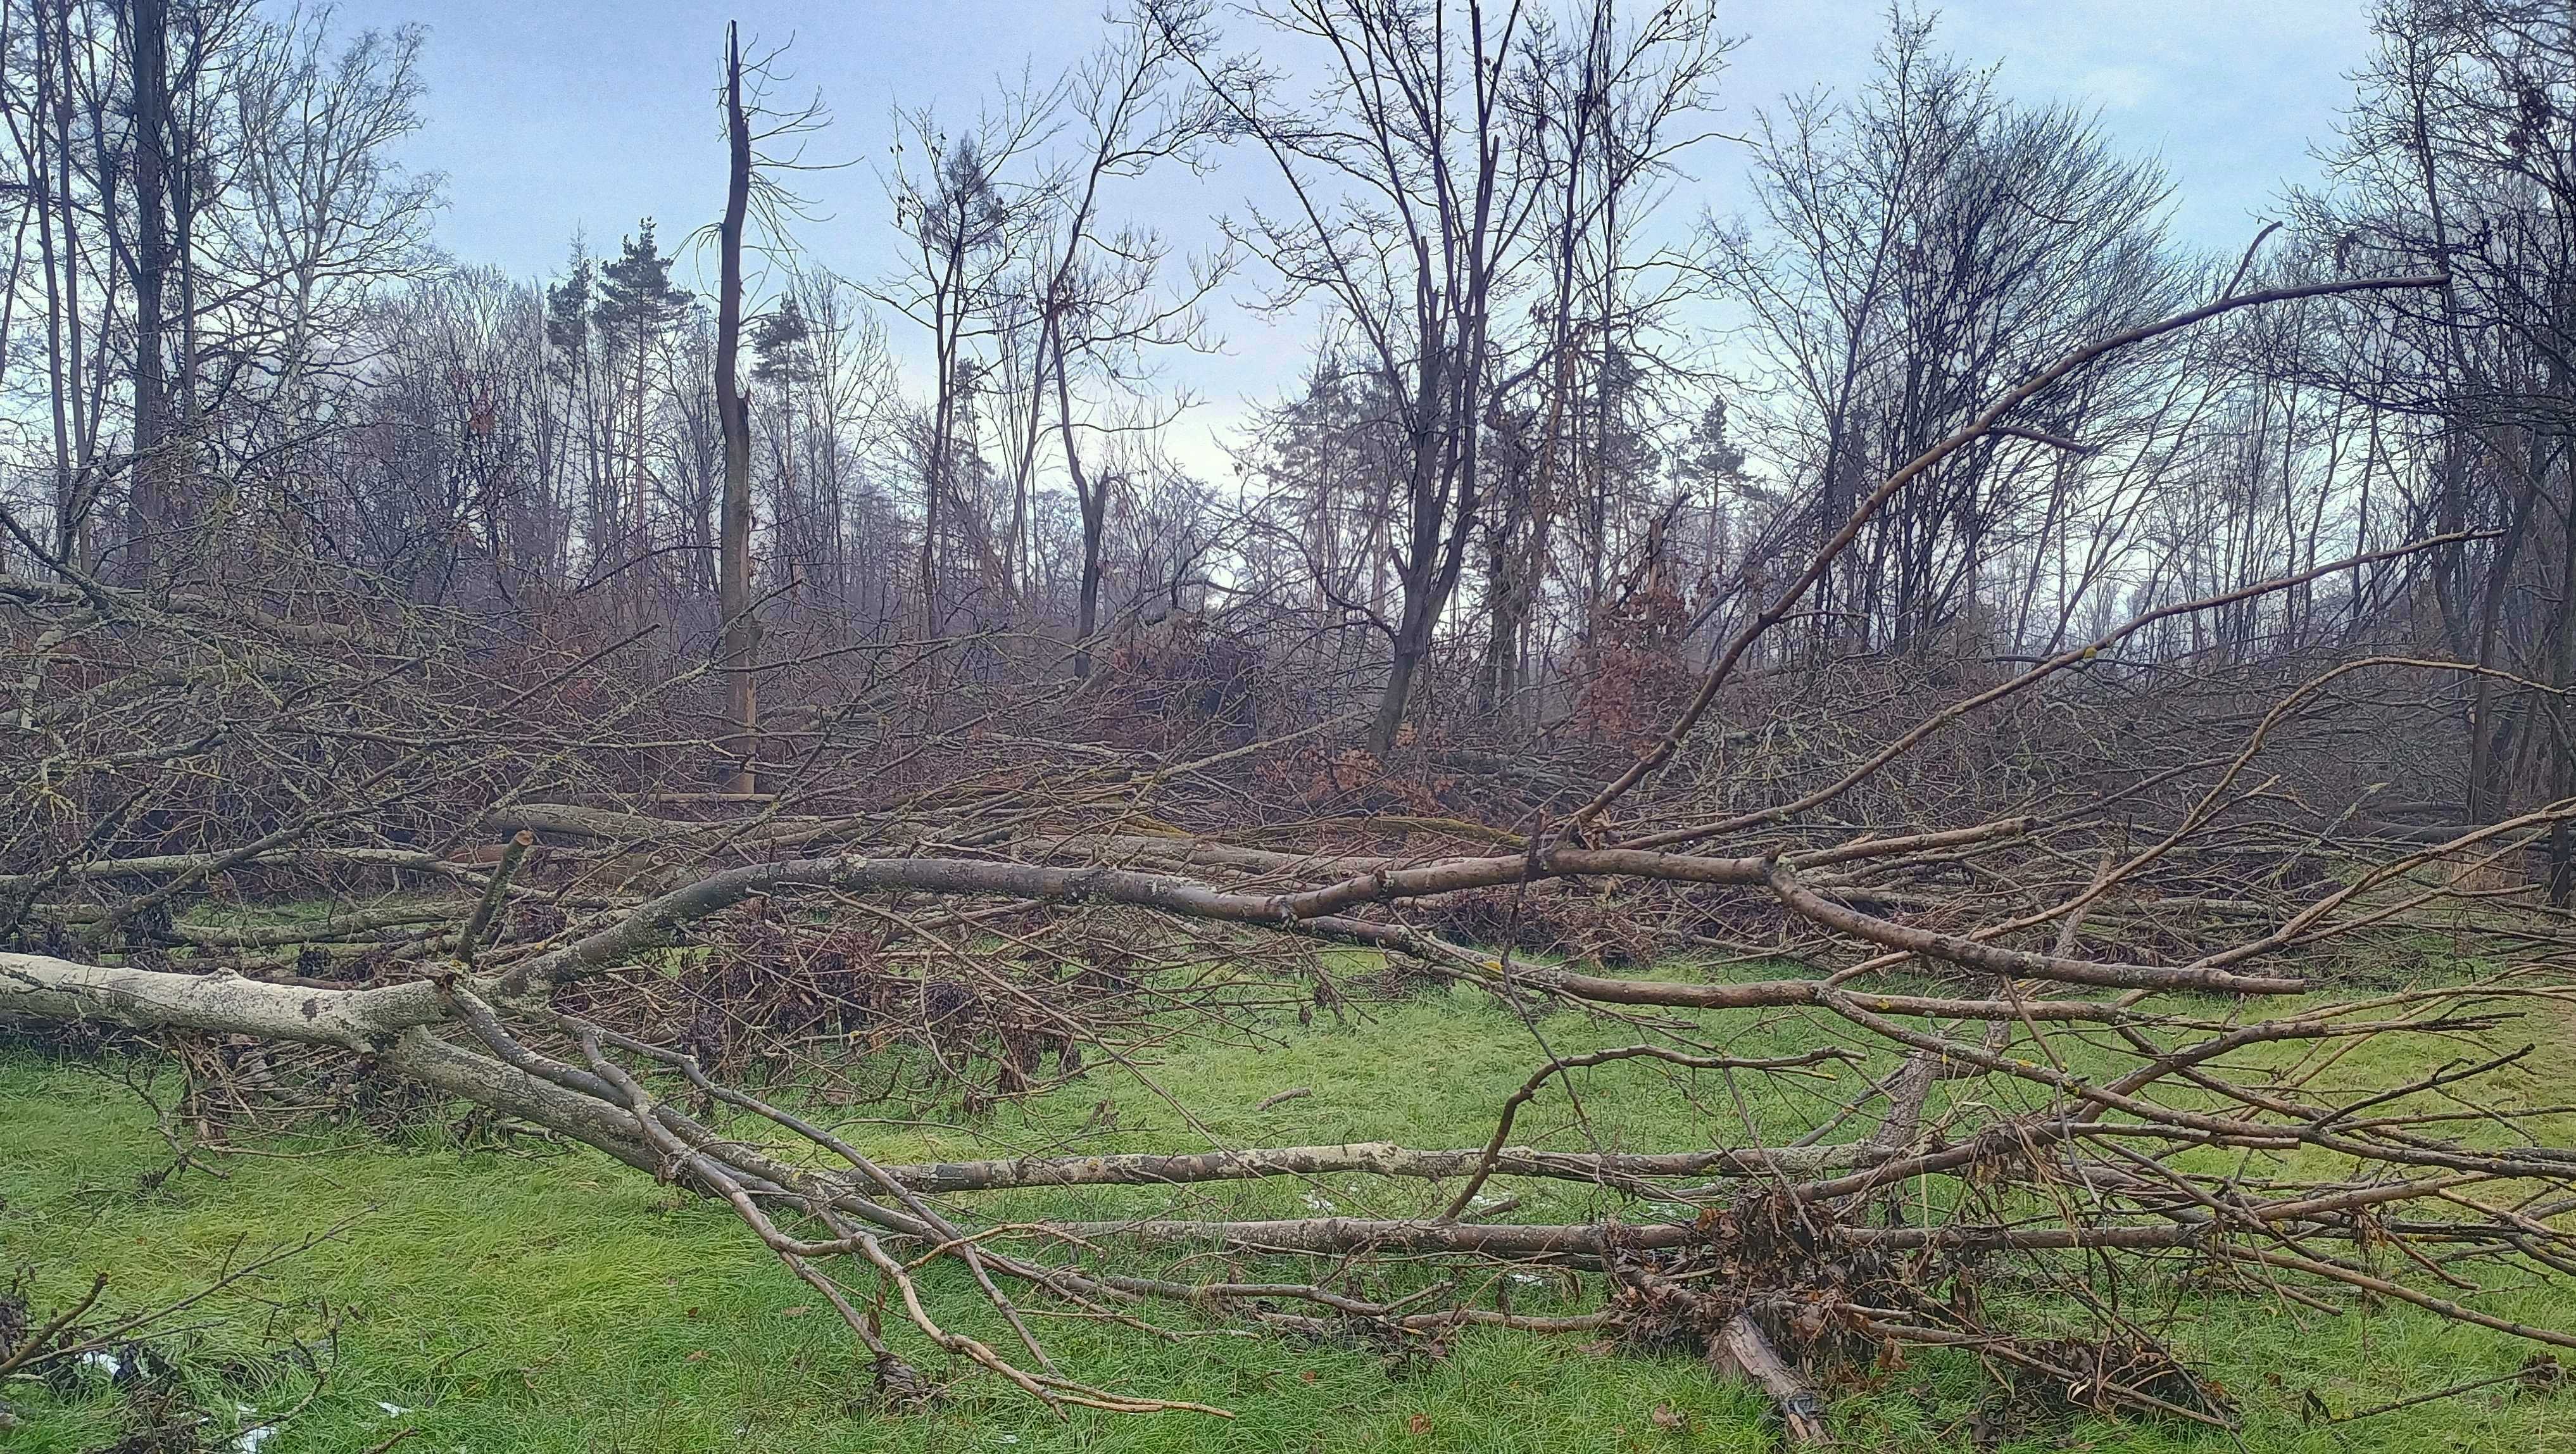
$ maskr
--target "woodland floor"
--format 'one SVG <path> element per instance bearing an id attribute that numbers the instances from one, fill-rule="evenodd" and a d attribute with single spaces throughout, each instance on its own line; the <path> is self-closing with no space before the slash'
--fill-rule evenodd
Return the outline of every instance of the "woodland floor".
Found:
<path id="1" fill-rule="evenodd" d="M 340 1225 L 333 1237 L 190 1310 L 172 1340 L 200 1407 L 218 1411 L 204 1447 L 236 1447 L 224 1419 L 269 1416 L 307 1397 L 313 1377 L 285 1349 L 299 1335 L 331 1370 L 320 1392 L 255 1449 L 274 1454 L 400 1448 L 431 1454 L 519 1451 L 843 1450 L 1642 1451 L 1770 1448 L 1764 1399 L 1713 1378 L 1688 1354 L 1599 1353 L 1576 1340 L 1471 1331 L 1431 1359 L 1173 1323 L 1177 1340 L 1096 1322 L 1052 1321 L 1041 1329 L 1066 1369 L 1105 1387 L 1223 1405 L 1240 1417 L 1076 1415 L 1064 1423 L 984 1376 L 927 1414 L 879 1413 L 846 1329 L 727 1215 L 586 1151 L 462 1139 L 431 1121 L 392 1143 L 354 1131 L 264 1143 L 161 1180 L 173 1158 L 143 1101 L 100 1065 L 52 1062 L 26 1050 L 0 1051 L 0 1269 L 30 1268 L 40 1316 L 109 1270 L 111 1308 L 182 1296 L 253 1254 Z M 2308 1422 L 2517 1368 L 2532 1347 L 2399 1307 L 2328 1316 L 2273 1299 L 2172 1283 L 2124 1287 L 2125 1305 L 2223 1383 L 2244 1409 L 2244 1435 L 2088 1418 L 2001 1427 L 1994 1391 L 1968 1358 L 1928 1350 L 1831 1402 L 1845 1449 L 2576 1451 L 2576 1392 L 2521 1398 L 2510 1384 L 2340 1425 Z M 1281 1026 L 1263 1043 L 1175 1043 L 1133 1068 L 1101 1060 L 1068 1086 L 972 1119 L 874 1120 L 885 1107 L 851 1106 L 849 1134 L 885 1160 L 1203 1144 L 1394 1140 L 1423 1147 L 1481 1144 L 1495 1109 L 1538 1061 L 1531 1026 L 1479 999 L 1439 993 Z M 1712 1081 L 1692 1107 L 1652 1072 L 1621 1064 L 1583 1073 L 1582 1112 L 1604 1144 L 1672 1148 L 1735 1139 L 1747 1119 L 1793 1124 L 1858 1084 L 1851 1069 L 1801 1103 L 1742 1104 Z M 23 1383 L 5 1391 L 23 1421 L 0 1446 L 32 1454 L 104 1449 L 118 1440 L 125 1406 L 103 1377 L 47 1393 Z M 1370 1195 L 1334 1178 L 1211 1188 L 1215 1207 L 1413 1215 L 1431 1195 L 1420 1183 Z M 2563 1026 L 2526 1021 L 2499 1039 L 2548 1039 L 2525 1084 L 2534 1096 L 2563 1091 L 2576 1042 Z M 1096 1218 L 1138 1205 L 1132 1189 L 1017 1193 L 1025 1210 Z M 1597 1192 L 1498 1180 L 1492 1194 L 1524 1197 L 1518 1216 L 1584 1215 Z M 1514 1140 L 1581 1146 L 1571 1104 L 1555 1092 L 1532 1106 Z M 1535 1025 L 1555 1053 L 1634 1039 L 1634 1032 L 1558 1014 Z M 1784 1017 L 1733 1037 L 1736 1054 L 1815 1045 L 1822 1027 Z M 994 1337 L 980 1299 L 932 1272 L 942 1318 Z M 2492 1309 L 2563 1327 L 2576 1312 L 2543 1291 L 2495 1300 Z M 1516 1307 L 1549 1307 L 1554 1289 L 1516 1284 Z M 1312 1093 L 1255 1112 L 1262 1099 L 1301 1085 Z M 942 1377 L 950 1372 L 913 1340 L 906 1351 Z M 1632 1220 L 1674 1211 L 1629 1202 Z"/>

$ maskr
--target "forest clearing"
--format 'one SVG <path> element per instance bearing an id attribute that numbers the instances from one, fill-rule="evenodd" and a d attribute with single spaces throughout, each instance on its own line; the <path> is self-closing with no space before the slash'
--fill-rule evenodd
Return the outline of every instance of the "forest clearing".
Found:
<path id="1" fill-rule="evenodd" d="M 2221 246 L 2188 237 L 2164 162 L 2116 142 L 2102 108 L 2018 96 L 1899 6 L 1853 82 L 1720 113 L 1741 38 L 1709 0 L 1136 0 L 1095 19 L 1079 55 L 892 114 L 865 218 L 828 220 L 851 133 L 745 25 L 702 36 L 703 228 L 634 231 L 533 281 L 441 251 L 442 180 L 405 161 L 428 134 L 427 35 L 239 0 L 0 3 L 12 279 L 0 296 L 0 934 L 0 1437 L 12 1450 L 1423 1449 L 2576 1449 L 2576 428 L 2576 29 L 2538 0 L 2387 0 L 2316 146 L 2319 169 Z M 1274 371 L 1239 409 L 1206 404 L 1238 337 Z"/>
<path id="2" fill-rule="evenodd" d="M 98 1067 L 50 1068 L 13 1057 L 0 1096 L 27 1116 L 31 1158 L 7 1169 L 6 1252 L 49 1269 L 41 1286 L 76 1293 L 82 1267 L 115 1264 L 123 1305 L 190 1295 L 248 1256 L 332 1233 L 206 1314 L 197 1396 L 238 1428 L 304 1400 L 317 1378 L 278 1341 L 279 1322 L 331 1359 L 322 1394 L 294 1420 L 300 1448 L 363 1449 L 406 1427 L 429 1449 L 1080 1449 L 1729 1449 L 1769 1444 L 1768 1402 L 1681 1349 L 1641 1356 L 1468 1329 L 1430 1356 L 1358 1337 L 1246 1340 L 1207 1329 L 1179 1342 L 1098 1326 L 1055 1334 L 1087 1368 L 1237 1413 L 1220 1428 L 1187 1414 L 1059 1420 L 994 1389 L 925 1418 L 887 1417 L 827 1311 L 722 1216 L 572 1152 L 423 1125 L 397 1137 L 320 1133 L 283 1156 L 230 1161 L 225 1180 L 161 1181 L 171 1158 L 144 1105 Z M 2521 1342 L 2395 1305 L 2335 1318 L 2182 1277 L 2144 1280 L 2127 1297 L 2197 1367 L 2246 1395 L 2246 1449 L 2552 1449 L 2576 1440 L 2566 1403 L 2530 1394 Z M 1472 1140 L 1523 1076 L 1523 1027 L 1470 997 L 1436 992 L 1352 1006 L 1344 1023 L 1284 1029 L 1280 1043 L 1178 1048 L 1150 1069 L 1154 1084 L 1235 1140 L 1456 1144 Z M 1845 1439 L 1861 1448 L 2236 1448 L 2226 1433 L 2015 1413 L 1964 1355 L 1931 1350 L 1835 1402 Z M 1039 1097 L 984 1126 L 868 1126 L 866 1147 L 889 1164 L 1023 1153 L 1147 1150 L 1183 1128 L 1151 1093 L 1113 1077 Z M 1589 1073 L 1580 1084 L 1588 1116 L 1615 1138 L 1676 1145 L 1690 1133 L 1651 1079 Z M 1404 1215 L 1421 1201 L 1321 1175 L 1227 1194 L 1230 1214 L 1293 1215 L 1322 1200 L 1356 1216 Z M 104 1370 L 61 1391 L 63 1416 L 22 1447 L 73 1451 L 113 1440 L 124 1412 Z M 1021 1192 L 1013 1215 L 1102 1218 L 1133 1200 L 1102 1192 Z M 963 1278 L 925 1278 L 933 1306 L 987 1338 L 1004 1335 Z M 1524 1309 L 1583 1306 L 1551 1277 L 1505 1274 Z M 1597 1192 L 1504 1178 L 1494 1196 L 1553 1197 L 1566 1209 Z M 2564 1083 L 2563 1031 L 2547 1067 L 2509 1088 L 2518 1097 Z M 2372 1416 L 2369 1410 L 2474 1381 L 2470 1394 Z M 1761 1037 L 1767 1051 L 1800 1046 L 1818 1026 L 1786 1024 Z M 1550 1027 L 1564 1048 L 1598 1049 L 1599 1033 L 1573 1022 Z M 2538 1290 L 2501 1305 L 2546 1321 L 2556 1294 Z M 1427 1042 L 1443 1046 L 1436 1069 L 1415 1058 Z M 1273 1095 L 1322 1087 L 1262 1110 Z"/>

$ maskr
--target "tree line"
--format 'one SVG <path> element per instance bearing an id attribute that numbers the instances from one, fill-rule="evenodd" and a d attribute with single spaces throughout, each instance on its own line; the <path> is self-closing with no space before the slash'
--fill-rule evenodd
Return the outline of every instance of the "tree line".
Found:
<path id="1" fill-rule="evenodd" d="M 24 0 L 0 11 L 11 260 L 0 315 L 9 570 L 147 589 L 259 588 L 294 567 L 402 600 L 620 633 L 660 625 L 670 655 L 731 665 L 734 773 L 767 753 L 750 682 L 775 654 L 956 640 L 975 670 L 1084 678 L 1121 645 L 1184 623 L 1297 689 L 1306 715 L 1359 711 L 1380 755 L 1417 733 L 1635 735 L 1877 483 L 2047 360 L 2204 299 L 2362 275 L 2439 275 L 2436 290 L 2290 301 L 2125 352 L 1928 469 L 1871 516 L 1754 663 L 2040 659 L 2142 613 L 2441 533 L 2460 542 L 2162 622 L 2120 648 L 2133 663 L 2240 660 L 2359 645 L 2415 647 L 2479 666 L 2454 689 L 2461 816 L 2475 822 L 2576 793 L 2576 758 L 2556 692 L 2576 681 L 2572 316 L 2576 309 L 2576 39 L 2525 0 L 2388 0 L 2321 171 L 2244 250 L 2208 255 L 2172 235 L 2170 179 L 2074 106 L 2021 101 L 1909 11 L 1891 11 L 1863 85 L 1756 103 L 1741 137 L 1716 135 L 1729 41 L 1714 3 L 1139 0 L 1052 79 L 898 115 L 882 210 L 834 226 L 884 229 L 893 265 L 848 276 L 807 250 L 797 171 L 854 129 L 787 101 L 776 56 L 726 37 L 718 286 L 701 297 L 674 272 L 685 245 L 651 219 L 535 281 L 435 251 L 438 182 L 397 166 L 393 147 L 423 126 L 420 31 L 335 35 L 327 12 L 270 13 L 244 0 Z M 1193 360 L 1257 320 L 1306 330 L 1306 366 L 1225 442 L 1225 469 L 1188 464 Z M 1234 195 L 1214 248 L 1191 254 L 1144 222 L 1153 190 L 1185 183 Z M 1700 199 L 1714 169 L 1743 167 L 1748 206 L 1721 217 Z"/>

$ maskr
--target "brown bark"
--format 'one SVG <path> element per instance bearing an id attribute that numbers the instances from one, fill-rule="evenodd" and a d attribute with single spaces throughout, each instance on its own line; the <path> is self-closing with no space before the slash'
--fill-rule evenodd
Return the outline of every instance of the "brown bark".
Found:
<path id="1" fill-rule="evenodd" d="M 738 366 L 743 308 L 742 250 L 751 183 L 752 143 L 742 93 L 742 60 L 737 26 L 728 24 L 725 105 L 729 151 L 727 202 L 719 231 L 720 265 L 715 387 L 724 448 L 718 579 L 721 632 L 719 662 L 726 674 L 730 734 L 725 743 L 727 790 L 747 794 L 757 792 L 758 718 L 756 660 L 761 631 L 752 603 L 750 551 L 752 524 L 749 403 L 740 383 Z"/>
<path id="2" fill-rule="evenodd" d="M 125 576 L 141 588 L 153 588 L 157 538 L 170 527 L 173 503 L 164 340 L 164 302 L 169 269 L 167 148 L 169 138 L 166 0 L 134 0 L 128 30 L 131 47 L 138 231 L 135 259 L 135 350 L 132 368 L 134 421 L 131 523 L 125 565 Z"/>
<path id="3" fill-rule="evenodd" d="M 1747 1313 L 1737 1313 L 1724 1324 L 1708 1355 L 1712 1367 L 1749 1377 L 1775 1401 L 1790 1443 L 1797 1447 L 1831 1442 L 1821 1403 L 1812 1387 L 1779 1355 L 1759 1326 Z"/>

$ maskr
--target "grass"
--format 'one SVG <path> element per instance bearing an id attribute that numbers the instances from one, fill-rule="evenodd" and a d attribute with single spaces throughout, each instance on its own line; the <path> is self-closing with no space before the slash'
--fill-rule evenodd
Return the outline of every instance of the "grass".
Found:
<path id="1" fill-rule="evenodd" d="M 184 1360 L 207 1408 L 273 1414 L 305 1398 L 313 1377 L 280 1349 L 336 1326 L 330 1378 L 259 1454 L 369 1450 L 408 1427 L 407 1449 L 447 1454 L 511 1451 L 1325 1451 L 1748 1450 L 1770 1446 L 1762 1402 L 1683 1356 L 1596 1353 L 1571 1340 L 1469 1332 L 1436 1358 L 1393 1359 L 1373 1348 L 1254 1338 L 1180 1320 L 1174 1340 L 1094 1322 L 1054 1322 L 1045 1332 L 1067 1370 L 1112 1388 L 1224 1405 L 1240 1417 L 1078 1415 L 1065 1423 L 981 1377 L 926 1415 L 878 1413 L 847 1332 L 726 1216 L 588 1153 L 522 1153 L 427 1132 L 404 1142 L 318 1137 L 150 1184 L 171 1159 L 146 1107 L 99 1071 L 17 1053 L 0 1059 L 0 1259 L 34 1269 L 40 1310 L 111 1271 L 110 1303 L 127 1309 L 185 1294 L 247 1256 L 346 1221 L 340 1234 L 189 1312 Z M 887 1159 L 1188 1144 L 1181 1106 L 1224 1139 L 1264 1143 L 1389 1139 L 1417 1145 L 1476 1144 L 1499 1103 L 1538 1060 L 1528 1025 L 1464 994 L 1428 997 L 1251 1043 L 1187 1042 L 981 1119 L 855 1123 L 850 1133 Z M 2514 1368 L 2530 1347 L 2401 1308 L 2326 1316 L 2267 1299 L 2147 1285 L 2134 1299 L 2185 1298 L 2175 1337 L 2244 1404 L 2249 1451 L 2576 1451 L 2576 1394 L 2534 1400 L 2491 1389 L 2339 1427 L 2301 1422 L 2309 1397 L 2342 1412 Z M 1859 1072 L 1739 1104 L 1713 1076 L 1684 1098 L 1656 1068 L 1623 1063 L 1583 1074 L 1581 1106 L 1604 1141 L 1646 1148 L 1741 1140 L 1746 1121 L 1783 1126 L 1851 1093 Z M 1922 1350 L 1832 1409 L 1849 1448 L 1966 1449 L 1990 1391 L 1967 1359 Z M 115 1439 L 120 1404 L 103 1386 L 48 1391 L 23 1383 L 1 1390 L 24 1419 L 0 1444 L 34 1454 L 100 1448 Z M 1431 1193 L 1334 1179 L 1212 1187 L 1203 1204 L 1212 1215 L 1292 1214 L 1309 1197 L 1356 1215 L 1417 1213 Z M 2006 1449 L 2235 1450 L 2228 1436 L 2169 1426 L 2086 1420 L 2022 1430 Z M 1096 1217 L 1143 1205 L 1133 1189 L 1015 1193 L 1013 1210 Z M 1733 1054 L 1773 1054 L 1818 1043 L 1822 1026 L 1785 1015 L 1727 1032 Z M 1585 1215 L 1598 1194 L 1560 1184 L 1510 1184 L 1530 1218 Z M 1624 1042 L 1635 1033 L 1561 1014 L 1536 1027 L 1559 1052 Z M 925 1279 L 943 1317 L 987 1336 L 995 1330 L 968 1288 L 942 1271 Z M 1534 1103 L 1517 1138 L 1580 1145 L 1564 1094 Z M 2573 1321 L 2544 1290 L 2501 1299 L 2497 1310 L 2554 1325 Z M 2533 1087 L 2564 1072 L 2566 1046 L 2553 1043 Z M 1264 1097 L 1301 1085 L 1311 1094 L 1256 1112 Z"/>

